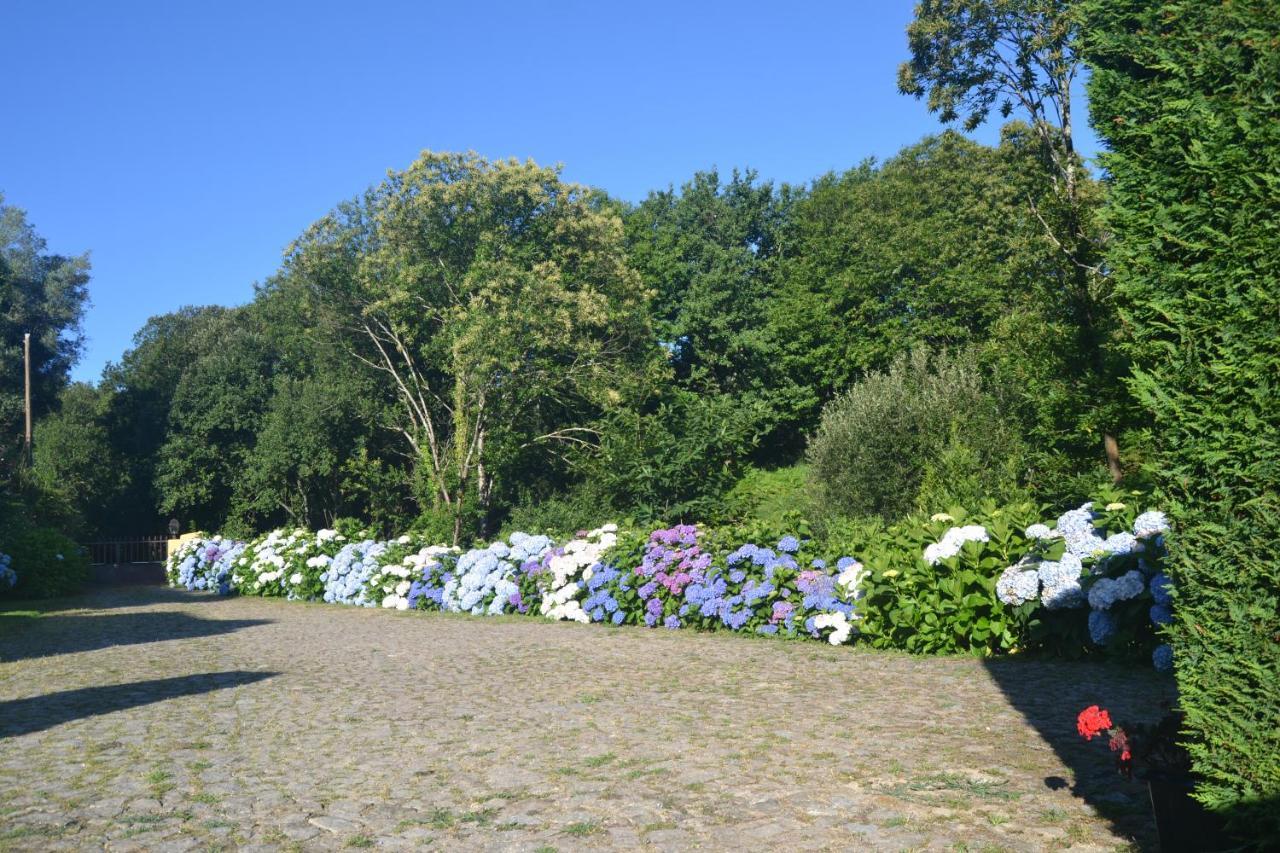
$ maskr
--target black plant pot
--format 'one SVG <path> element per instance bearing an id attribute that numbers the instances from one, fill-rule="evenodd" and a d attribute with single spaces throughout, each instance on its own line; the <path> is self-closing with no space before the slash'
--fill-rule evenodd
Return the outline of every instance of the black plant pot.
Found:
<path id="1" fill-rule="evenodd" d="M 1162 853 L 1212 853 L 1231 849 L 1235 846 L 1226 832 L 1223 819 L 1205 808 L 1201 803 L 1193 798 L 1194 782 L 1190 777 L 1150 772 L 1147 779 L 1160 847 Z"/>

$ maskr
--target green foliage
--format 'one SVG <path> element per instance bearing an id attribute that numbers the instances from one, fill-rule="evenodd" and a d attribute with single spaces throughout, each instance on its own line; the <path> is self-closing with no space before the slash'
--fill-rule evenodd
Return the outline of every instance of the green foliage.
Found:
<path id="1" fill-rule="evenodd" d="M 221 345 L 204 352 L 182 375 L 172 397 L 167 434 L 159 455 L 155 478 L 162 512 L 176 514 L 187 529 L 220 529 L 232 514 L 233 497 L 238 483 L 245 478 L 248 463 L 270 399 L 276 353 L 263 329 L 243 308 L 223 316 Z"/>
<path id="2" fill-rule="evenodd" d="M 757 420 L 746 435 L 756 434 L 776 439 L 737 447 L 735 455 L 743 458 L 755 451 L 776 459 L 795 454 L 800 449 L 793 429 L 794 403 L 803 394 L 779 360 L 781 343 L 769 317 L 782 236 L 796 193 L 788 186 L 776 190 L 770 182 L 758 182 L 754 171 L 734 171 L 727 182 L 715 170 L 698 173 L 677 192 L 670 190 L 655 192 L 629 213 L 625 219 L 629 260 L 653 295 L 650 308 L 654 334 L 664 349 L 677 386 L 704 396 L 726 396 Z"/>
<path id="3" fill-rule="evenodd" d="M 771 308 L 771 322 L 784 346 L 783 367 L 799 386 L 800 426 L 812 430 L 822 404 L 870 371 L 884 369 L 894 357 L 920 344 L 935 347 L 959 346 L 986 339 L 995 320 L 1032 297 L 1050 252 L 1027 238 L 1026 204 L 1014 194 L 1010 178 L 1013 168 L 1000 153 L 948 132 L 911 146 L 878 168 L 867 163 L 842 175 L 828 175 L 814 182 L 807 197 L 796 203 L 788 230 L 785 256 L 780 262 L 780 288 Z"/>
<path id="4" fill-rule="evenodd" d="M 735 483 L 745 461 L 742 455 L 759 441 L 760 415 L 726 395 L 703 397 L 677 388 L 650 406 L 650 411 L 620 410 L 603 427 L 599 450 L 588 461 L 588 479 L 608 497 L 614 506 L 625 507 L 641 521 L 714 518 L 719 516 L 721 496 Z"/>
<path id="5" fill-rule="evenodd" d="M 31 333 L 32 409 L 36 419 L 53 409 L 82 346 L 80 326 L 87 301 L 88 255 L 71 258 L 47 253 L 45 242 L 28 221 L 23 210 L 6 204 L 0 194 L 0 478 L 12 476 L 20 455 L 23 432 L 23 334 Z"/>
<path id="6" fill-rule="evenodd" d="M 43 418 L 36 426 L 34 440 L 35 454 L 33 475 L 40 487 L 75 509 L 80 519 L 89 520 L 88 532 L 101 533 L 102 505 L 116 502 L 130 486 L 129 473 L 112 443 L 103 415 L 102 395 L 85 383 L 75 383 L 63 390 L 58 410 Z"/>
<path id="7" fill-rule="evenodd" d="M 863 584 L 865 618 L 858 627 L 873 647 L 899 648 L 918 653 L 968 652 L 983 655 L 1014 651 L 1026 645 L 1037 605 L 1031 602 L 1012 608 L 996 598 L 996 584 L 1005 568 L 1016 563 L 1034 548 L 1022 531 L 1040 519 L 1037 506 L 1027 503 L 1000 508 L 990 501 L 971 515 L 958 508 L 935 520 L 913 516 L 882 529 L 863 529 L 861 538 L 847 543 L 847 551 L 857 554 L 871 574 Z M 951 526 L 982 524 L 990 541 L 966 541 L 958 554 L 931 565 L 921 558 L 926 547 L 940 540 Z"/>
<path id="8" fill-rule="evenodd" d="M 748 522 L 758 521 L 777 530 L 779 536 L 795 533 L 794 519 L 809 515 L 808 465 L 798 464 L 774 469 L 748 468 L 738 481 L 722 498 L 722 511 L 726 519 Z"/>
<path id="9" fill-rule="evenodd" d="M 571 485 L 567 490 L 550 494 L 525 494 L 512 508 L 497 538 L 505 539 L 518 530 L 533 535 L 546 534 L 559 541 L 571 540 L 578 531 L 595 529 L 604 524 L 617 521 L 618 514 L 612 507 L 610 498 L 601 492 L 597 483 L 588 482 Z"/>
<path id="10" fill-rule="evenodd" d="M 1101 195 L 1074 149 L 1072 83 L 1081 76 L 1079 4 L 1073 0 L 922 0 L 907 31 L 911 58 L 899 68 L 899 90 L 926 101 L 944 124 L 960 119 L 969 131 L 985 122 L 994 106 L 1005 119 L 1015 114 L 1028 123 L 1005 127 L 1002 149 L 1019 153 L 1020 166 L 1004 175 L 1006 184 L 1038 227 L 1041 241 L 1057 261 L 1038 277 L 1042 292 L 1034 313 L 1071 331 L 1071 346 L 1063 355 L 1081 359 L 1081 369 L 1064 372 L 1058 377 L 1087 377 L 1094 387 L 1079 415 L 1099 438 L 1114 480 L 1123 476 L 1115 435 L 1130 412 L 1118 390 L 1124 366 L 1111 356 L 1118 330 L 1111 301 L 1111 284 L 1100 258 L 1104 237 L 1096 219 Z"/>
<path id="11" fill-rule="evenodd" d="M 1132 332 L 1133 389 L 1153 420 L 1154 478 L 1178 526 L 1178 544 L 1170 570 L 1176 589 L 1177 618 L 1171 632 L 1179 690 L 1202 801 L 1237 818 L 1236 825 L 1266 846 L 1280 843 L 1280 564 L 1274 553 L 1280 527 L 1280 253 L 1280 40 L 1274 2 L 1158 3 L 1117 0 L 1087 4 L 1086 52 L 1095 70 L 1090 83 L 1095 127 L 1111 149 L 1102 157 L 1112 188 L 1107 222 L 1117 237 L 1108 255 L 1123 312 Z"/>
<path id="12" fill-rule="evenodd" d="M 69 595 L 79 591 L 88 578 L 89 558 L 75 542 L 62 533 L 52 528 L 39 526 L 24 526 L 0 539 L 0 550 L 9 554 L 12 559 L 11 568 L 17 573 L 17 584 L 9 595 L 20 598 L 45 598 Z"/>
<path id="13" fill-rule="evenodd" d="M 589 424 L 642 388 L 657 355 L 645 309 L 647 293 L 627 262 L 621 220 L 600 193 L 562 182 L 556 170 L 511 160 L 491 162 L 473 154 L 427 154 L 356 202 L 348 203 L 314 225 L 292 249 L 279 285 L 300 290 L 322 329 L 394 389 L 393 424 L 416 467 L 420 503 L 454 515 L 454 541 L 463 536 L 464 518 L 475 506 L 483 524 L 496 495 L 507 487 L 512 464 L 537 449 L 545 459 L 592 441 Z"/>
<path id="14" fill-rule="evenodd" d="M 1002 414 L 999 399 L 989 391 L 978 370 L 964 354 L 947 354 L 931 357 L 924 349 L 897 358 L 886 372 L 871 374 L 826 407 L 821 425 L 809 444 L 808 458 L 818 514 L 852 516 L 878 515 L 888 520 L 903 516 L 924 501 L 936 508 L 979 495 L 1005 500 L 1016 491 L 1021 442 Z"/>

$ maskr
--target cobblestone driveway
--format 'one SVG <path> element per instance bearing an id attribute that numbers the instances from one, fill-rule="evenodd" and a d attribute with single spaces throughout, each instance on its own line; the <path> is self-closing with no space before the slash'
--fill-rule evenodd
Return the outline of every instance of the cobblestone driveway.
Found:
<path id="1" fill-rule="evenodd" d="M 220 599 L 153 588 L 98 591 L 40 615 L 0 614 L 0 846 L 16 849 L 324 849 L 350 847 L 547 850 L 647 847 L 662 849 L 1112 849 L 1152 842 L 1144 789 L 1113 776 L 1104 747 L 1076 742 L 1074 713 L 1099 701 L 1120 714 L 1150 714 L 1171 685 L 1146 670 L 1011 660 L 992 665 L 968 659 L 925 659 L 817 644 L 547 622 L 523 618 L 467 618 L 242 598 Z"/>

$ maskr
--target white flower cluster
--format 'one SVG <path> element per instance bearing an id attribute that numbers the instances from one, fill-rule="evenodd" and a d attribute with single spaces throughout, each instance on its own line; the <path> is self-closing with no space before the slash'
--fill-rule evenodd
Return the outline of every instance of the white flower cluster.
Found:
<path id="1" fill-rule="evenodd" d="M 604 554 L 617 543 L 617 524 L 610 523 L 591 531 L 582 537 L 572 540 L 543 558 L 547 573 L 545 577 L 539 611 L 542 615 L 554 620 L 570 620 L 586 623 L 591 621 L 589 615 L 583 610 L 580 599 L 585 590 L 585 584 L 592 576 L 594 569 Z"/>
<path id="2" fill-rule="evenodd" d="M 0 588 L 13 588 L 17 582 L 17 577 L 16 573 L 11 567 L 11 556 L 0 551 Z"/>
<path id="3" fill-rule="evenodd" d="M 1165 513 L 1158 511 L 1149 511 L 1141 514 L 1135 519 L 1134 528 L 1134 534 L 1140 539 L 1146 539 L 1166 533 L 1169 529 L 1169 523 Z"/>
<path id="4" fill-rule="evenodd" d="M 835 581 L 836 585 L 843 594 L 844 600 L 853 603 L 862 597 L 864 591 L 861 587 L 862 583 L 870 574 L 859 561 L 851 559 L 849 563 L 842 568 Z"/>
<path id="5" fill-rule="evenodd" d="M 1095 610 L 1106 610 L 1119 601 L 1130 600 L 1142 594 L 1146 589 L 1146 583 L 1142 574 L 1136 570 L 1132 570 L 1117 578 L 1098 578 L 1089 590 L 1088 598 L 1090 606 Z"/>
<path id="6" fill-rule="evenodd" d="M 814 627 L 818 629 L 833 629 L 827 638 L 829 643 L 833 645 L 841 645 L 848 642 L 852 636 L 854 625 L 844 613 L 839 611 L 821 613 L 813 619 Z"/>
<path id="7" fill-rule="evenodd" d="M 1048 540 L 1057 538 L 1059 534 L 1044 524 L 1040 523 L 1035 523 L 1026 528 L 1025 535 L 1028 538 L 1042 540 Z"/>
<path id="8" fill-rule="evenodd" d="M 940 541 L 926 547 L 923 553 L 923 559 L 931 565 L 935 565 L 944 560 L 955 556 L 959 553 L 966 542 L 972 541 L 989 542 L 989 537 L 985 527 L 978 525 L 949 528 Z"/>
<path id="9" fill-rule="evenodd" d="M 235 564 L 234 584 L 240 589 L 257 594 L 273 594 L 281 591 L 290 599 L 310 598 L 318 591 L 316 580 L 332 562 L 332 553 L 346 539 L 343 535 L 332 529 L 321 530 L 315 533 L 299 528 L 289 531 L 282 529 L 274 530 L 251 547 Z"/>
<path id="10" fill-rule="evenodd" d="M 381 607 L 389 609 L 408 610 L 410 606 L 408 595 L 414 579 L 422 577 L 425 571 L 440 564 L 442 555 L 459 553 L 457 548 L 443 545 L 430 545 L 422 548 L 417 552 L 404 557 L 400 562 L 384 565 L 367 580 L 365 595 L 372 600 L 380 600 Z M 413 541 L 406 535 L 395 541 L 399 545 L 408 545 Z"/>

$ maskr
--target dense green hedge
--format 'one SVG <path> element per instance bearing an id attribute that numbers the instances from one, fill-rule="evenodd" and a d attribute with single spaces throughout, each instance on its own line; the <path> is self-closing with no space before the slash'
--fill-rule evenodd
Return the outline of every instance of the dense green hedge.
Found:
<path id="1" fill-rule="evenodd" d="M 1138 0 L 1098 0 L 1087 5 L 1086 52 L 1095 70 L 1090 85 L 1094 125 L 1111 150 L 1102 159 L 1111 181 L 1109 223 L 1115 235 L 1109 257 L 1124 315 L 1133 334 L 1134 387 L 1154 418 L 1160 487 L 1179 528 L 1179 547 L 1172 566 L 1178 617 L 1172 629 L 1176 671 L 1204 803 L 1229 814 L 1265 844 L 1280 842 L 1280 562 L 1275 554 L 1280 535 L 1280 185 L 1280 11 L 1273 0 L 1155 3 Z"/>
<path id="2" fill-rule="evenodd" d="M 0 584 L 0 594 L 21 598 L 44 598 L 75 594 L 88 580 L 89 562 L 81 547 L 63 534 L 51 528 L 30 527 L 11 533 L 0 539 L 0 552 L 9 555 L 7 563 L 16 576 L 16 585 Z"/>

